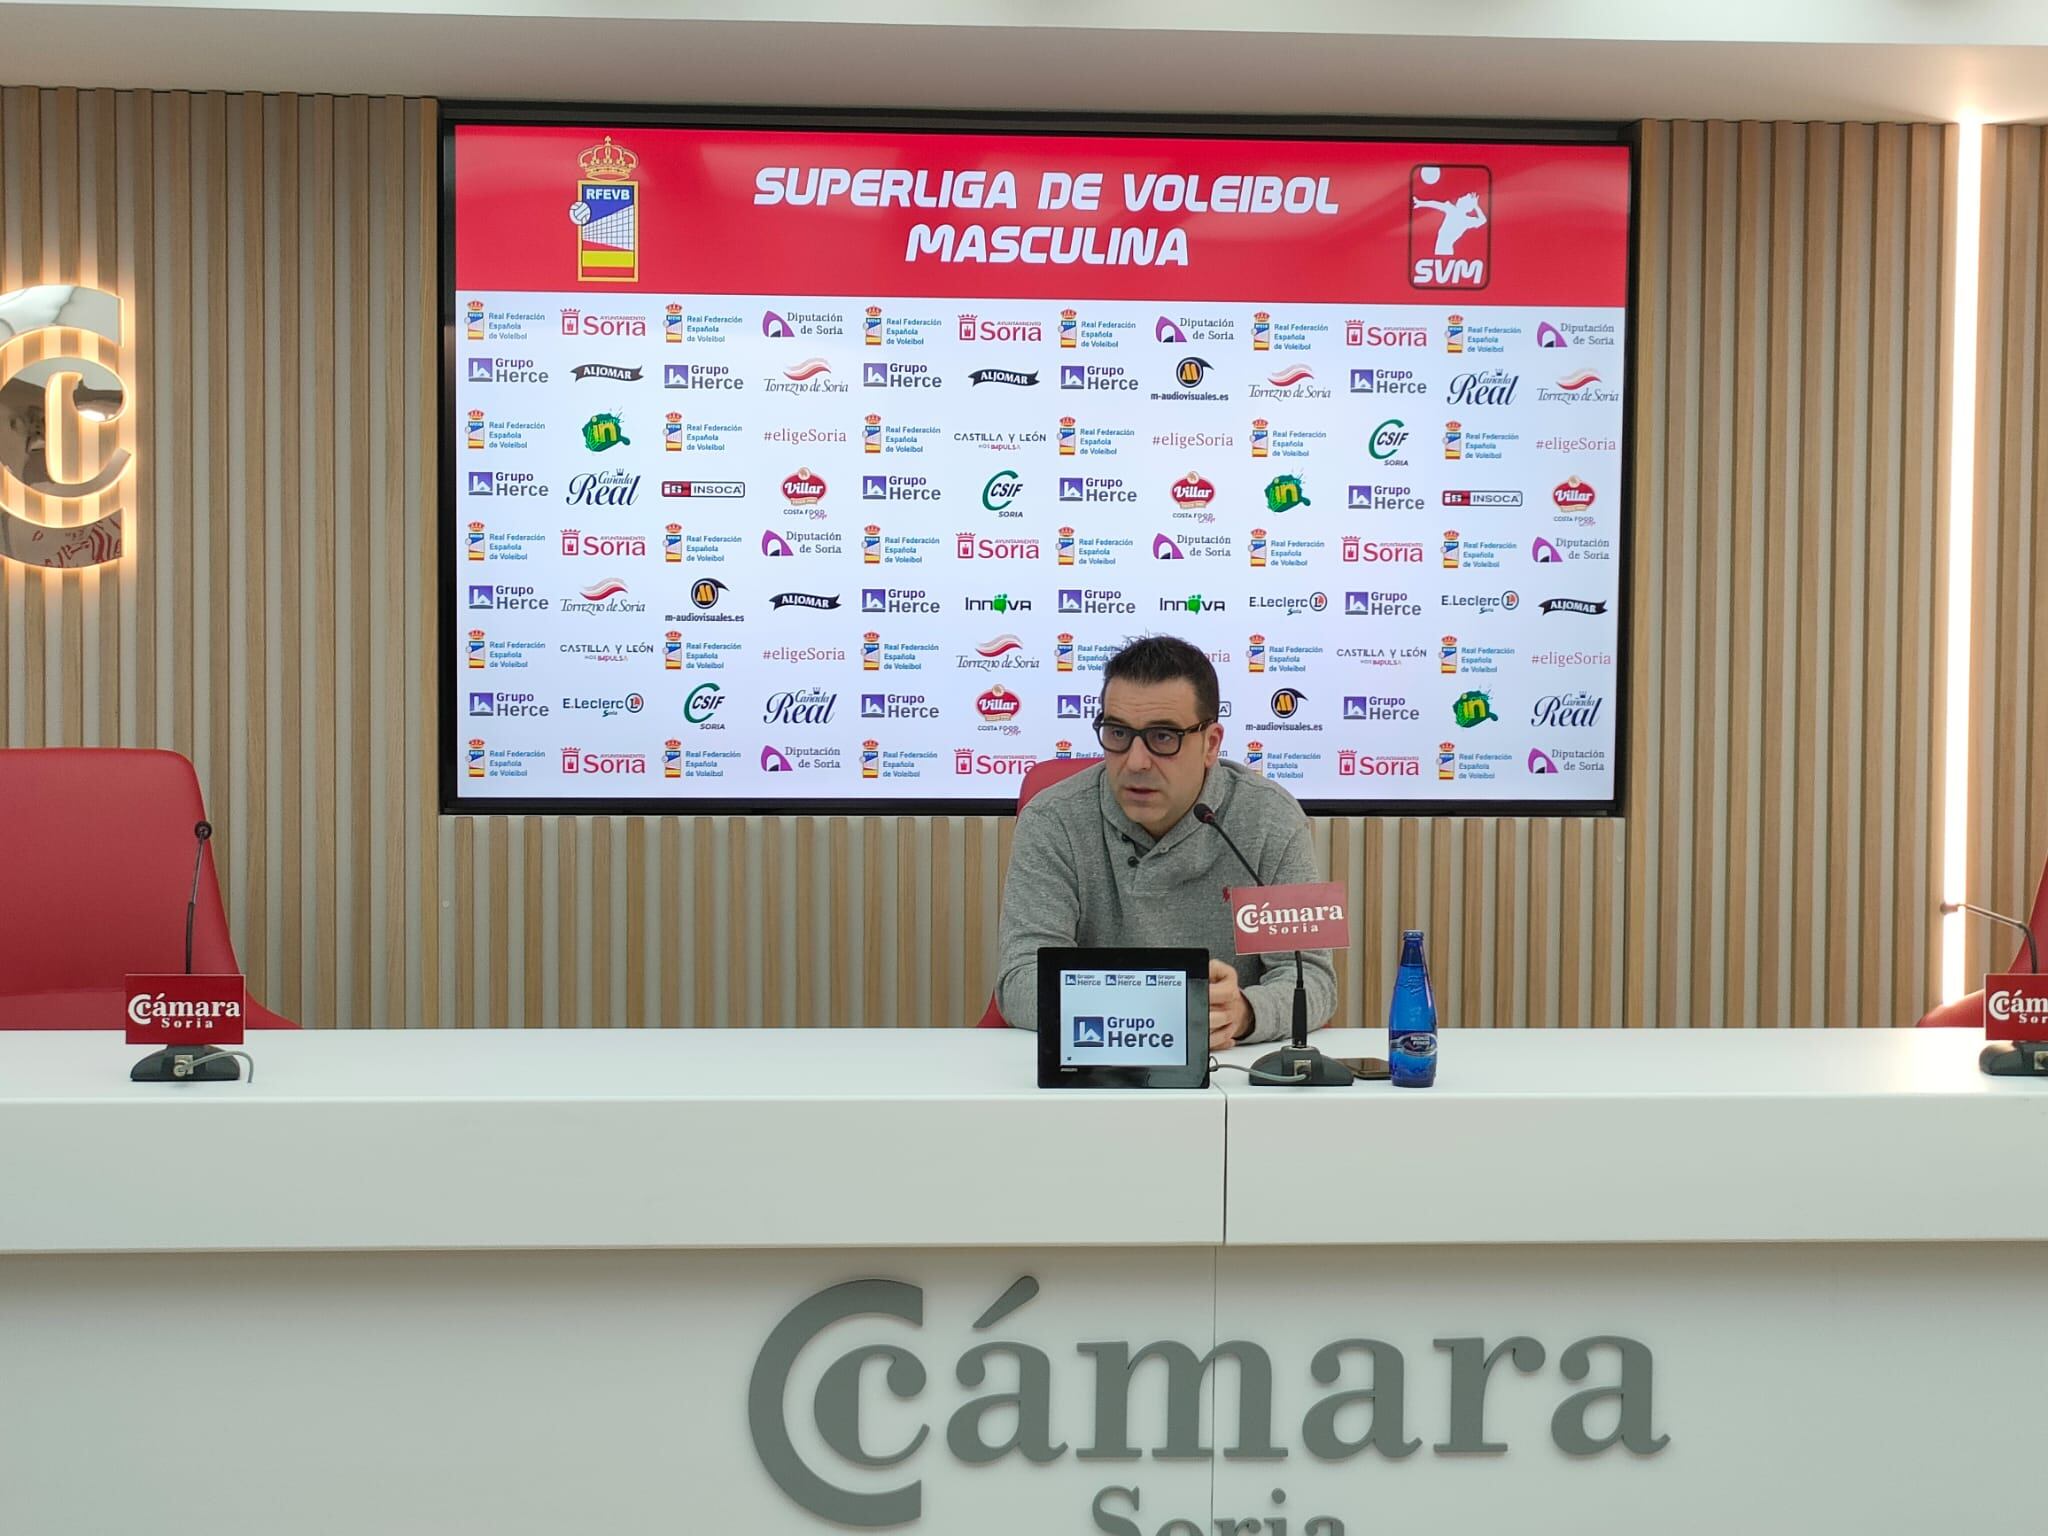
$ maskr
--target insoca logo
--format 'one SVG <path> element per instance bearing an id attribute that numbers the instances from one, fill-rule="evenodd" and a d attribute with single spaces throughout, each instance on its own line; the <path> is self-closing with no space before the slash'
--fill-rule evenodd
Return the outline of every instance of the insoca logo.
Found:
<path id="1" fill-rule="evenodd" d="M 1285 1431 L 1275 1437 L 1275 1362 L 1257 1342 L 1234 1338 L 1203 1353 L 1180 1341 L 1087 1341 L 1073 1345 L 1092 1378 L 1092 1422 L 1062 1426 L 1089 1439 L 1077 1447 L 1052 1438 L 1052 1355 L 1018 1339 L 989 1338 L 968 1346 L 942 1376 L 976 1388 L 996 1370 L 1018 1388 L 963 1398 L 944 1423 L 944 1449 L 962 1466 L 979 1467 L 1017 1456 L 1041 1466 L 1064 1460 L 1139 1463 L 1147 1456 L 1130 1431 L 1135 1391 L 1165 1389 L 1164 1437 L 1149 1453 L 1158 1461 L 1212 1461 L 1216 1452 L 1200 1432 L 1207 1402 L 1235 1385 L 1235 1412 L 1216 1402 L 1212 1422 L 1236 1425 L 1235 1440 L 1222 1453 L 1228 1461 L 1285 1462 L 1292 1454 Z M 805 1459 L 787 1417 L 798 1361 L 812 1342 L 854 1319 L 924 1328 L 924 1288 L 896 1280 L 862 1279 L 832 1286 L 799 1302 L 774 1326 L 755 1361 L 746 1396 L 749 1431 L 762 1469 L 793 1502 L 822 1521 L 867 1531 L 913 1524 L 923 1515 L 923 1480 L 911 1477 L 876 1492 L 850 1490 Z M 1278 1368 L 1329 1387 L 1299 1425 L 1299 1448 L 1322 1463 L 1348 1461 L 1370 1450 L 1389 1460 L 1409 1457 L 1424 1443 L 1407 1434 L 1404 1354 L 1395 1344 L 1368 1337 L 1345 1337 Z M 936 1402 L 897 1445 L 881 1440 L 882 1404 L 864 1401 L 883 1392 L 900 1404 L 924 1400 L 932 1376 L 905 1328 L 890 1327 L 893 1337 L 854 1344 L 830 1364 L 810 1401 L 815 1433 L 805 1433 L 852 1469 L 898 1468 L 933 1443 Z M 1670 1438 L 1653 1432 L 1653 1353 L 1638 1340 L 1595 1334 L 1570 1343 L 1555 1358 L 1566 1383 L 1585 1383 L 1597 1359 L 1615 1364 L 1616 1379 L 1565 1394 L 1550 1417 L 1550 1439 L 1567 1456 L 1590 1457 L 1619 1446 L 1640 1457 L 1661 1452 Z M 1526 1376 L 1542 1369 L 1551 1356 L 1542 1341 L 1520 1334 L 1490 1345 L 1483 1336 L 1433 1339 L 1448 1386 L 1448 1433 L 1430 1449 L 1444 1459 L 1508 1453 L 1508 1443 L 1486 1439 L 1487 1388 L 1498 1363 Z M 1140 1486 L 1110 1483 L 1092 1494 L 1093 1530 L 1138 1532 L 1126 1515 L 1140 1512 Z M 972 1328 L 983 1335 L 1038 1296 L 1039 1281 L 1024 1275 L 982 1312 Z M 1217 1517 L 1216 1530 L 1281 1532 L 1282 1521 Z M 1343 1520 L 1316 1514 L 1301 1525 L 1305 1536 L 1343 1536 Z M 1369 1368 L 1367 1391 L 1339 1381 Z M 1176 1519 L 1161 1531 L 1196 1531 L 1196 1524 Z M 953 1510 L 944 1528 L 967 1529 Z M 1165 1369 L 1139 1374 L 1147 1360 Z"/>
<path id="2" fill-rule="evenodd" d="M 72 285 L 38 285 L 0 294 L 0 558 L 53 568 L 77 568 L 117 561 L 123 552 L 124 512 L 108 501 L 131 462 L 127 450 L 118 448 L 93 467 L 85 461 L 106 425 L 120 418 L 127 405 L 126 389 L 119 375 L 101 357 L 120 355 L 122 329 L 121 300 L 106 291 Z M 27 495 L 31 493 L 57 501 L 90 503 L 91 520 L 58 527 L 27 516 Z M 66 351 L 24 362 L 18 342 L 44 330 L 76 333 L 59 341 L 83 340 L 92 357 Z M 67 453 L 66 444 L 86 445 Z"/>

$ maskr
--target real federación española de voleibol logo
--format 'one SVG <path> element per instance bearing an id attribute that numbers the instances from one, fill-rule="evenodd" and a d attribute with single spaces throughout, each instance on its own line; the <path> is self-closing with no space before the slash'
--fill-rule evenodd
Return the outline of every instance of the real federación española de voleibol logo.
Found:
<path id="1" fill-rule="evenodd" d="M 577 281 L 629 283 L 638 281 L 640 188 L 633 178 L 639 158 L 607 135 L 602 144 L 584 150 L 578 158 L 581 172 L 569 217 L 578 230 Z"/>

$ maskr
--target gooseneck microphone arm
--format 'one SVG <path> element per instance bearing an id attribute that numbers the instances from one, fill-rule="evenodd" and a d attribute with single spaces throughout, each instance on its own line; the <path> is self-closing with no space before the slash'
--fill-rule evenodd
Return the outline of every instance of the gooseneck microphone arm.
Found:
<path id="1" fill-rule="evenodd" d="M 1213 809 L 1205 803 L 1197 802 L 1191 811 L 1199 822 L 1215 830 L 1250 876 L 1254 884 L 1262 886 L 1266 883 L 1221 825 Z"/>
<path id="2" fill-rule="evenodd" d="M 1304 968 L 1301 951 L 1294 951 L 1296 968 L 1295 988 L 1293 997 L 1290 1038 L 1292 1046 L 1298 1049 L 1306 1048 L 1308 1032 Z M 1223 840 L 1244 867 L 1255 885 L 1263 888 L 1266 884 L 1255 868 L 1225 831 L 1212 808 L 1199 801 L 1192 809 L 1197 820 L 1214 830 Z"/>
<path id="3" fill-rule="evenodd" d="M 2019 930 L 2025 937 L 2031 972 L 2035 974 L 2040 974 L 2037 943 L 2034 933 L 2028 925 L 2012 917 L 1966 902 L 1943 902 L 1940 907 L 1942 914 L 1951 914 L 1957 911 L 1967 911 Z"/>
<path id="4" fill-rule="evenodd" d="M 196 823 L 194 830 L 196 841 L 193 871 L 185 925 L 184 948 L 184 970 L 187 975 L 192 974 L 194 933 L 196 914 L 197 891 L 205 849 L 213 830 L 209 822 L 202 820 Z"/>

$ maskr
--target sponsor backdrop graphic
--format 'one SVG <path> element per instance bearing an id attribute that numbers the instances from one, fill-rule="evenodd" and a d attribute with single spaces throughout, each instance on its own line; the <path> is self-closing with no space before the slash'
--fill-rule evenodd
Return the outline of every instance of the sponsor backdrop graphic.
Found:
<path id="1" fill-rule="evenodd" d="M 1203 647 L 1223 678 L 1227 754 L 1317 803 L 1610 802 L 1614 798 L 1629 167 L 1621 146 L 1154 139 L 593 127 L 459 126 L 454 132 L 453 483 L 454 797 L 462 801 L 1002 802 L 1035 760 L 1095 754 L 1090 724 L 1105 662 L 1129 636 L 1170 631 Z"/>

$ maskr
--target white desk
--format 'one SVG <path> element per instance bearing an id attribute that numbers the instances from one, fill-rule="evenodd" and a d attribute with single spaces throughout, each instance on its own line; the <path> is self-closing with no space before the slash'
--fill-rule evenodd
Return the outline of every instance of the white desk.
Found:
<path id="1" fill-rule="evenodd" d="M 126 1071 L 145 1051 L 109 1034 L 0 1033 L 0 1168 L 34 1168 L 35 1177 L 0 1179 L 0 1253 L 465 1249 L 883 1247 L 1219 1243 L 1222 1236 L 1223 1102 L 1220 1093 L 1038 1093 L 1031 1035 L 951 1031 L 305 1032 L 252 1036 L 255 1076 L 249 1084 L 133 1085 Z M 1143 1200 L 1126 1180 L 1095 1177 L 1143 1147 Z"/>
<path id="2" fill-rule="evenodd" d="M 948 1033 L 313 1034 L 259 1039 L 253 1085 L 132 1086 L 115 1037 L 0 1035 L 0 1532 L 25 1536 L 531 1536 L 888 1530 L 926 1536 L 1281 1534 L 1510 1529 L 1532 1536 L 1605 1532 L 2033 1536 L 2041 1523 L 2027 1472 L 2048 1433 L 2048 1350 L 2026 1324 L 2048 1287 L 2048 1210 L 2020 1182 L 2048 1154 L 2048 1084 L 1980 1079 L 1966 1034 L 1449 1034 L 1436 1089 L 1261 1090 L 1228 1073 L 1205 1093 L 1038 1093 L 1027 1035 Z M 1382 1035 L 1321 1035 L 1333 1054 L 1384 1054 Z M 1007 1446 L 1021 1419 L 1014 1393 L 1046 1456 Z"/>
<path id="3" fill-rule="evenodd" d="M 1229 1101 L 1227 1244 L 2048 1241 L 2048 1200 L 2020 1197 L 2012 1174 L 2048 1160 L 2048 1080 L 1986 1078 L 1974 1065 L 1983 1039 L 1958 1030 L 1917 1031 L 1444 1031 L 1438 1084 L 1424 1091 L 1363 1082 L 1347 1090 L 1305 1091 L 1252 1086 L 1239 1072 L 1214 1077 Z M 1387 1055 L 1385 1031 L 1322 1031 L 1313 1042 L 1331 1056 Z M 1346 1199 L 1290 1201 L 1275 1192 L 1290 1170 L 1302 1170 L 1313 1189 L 1342 1188 Z M 1260 1052 L 1241 1048 L 1221 1059 L 1247 1065 Z"/>

